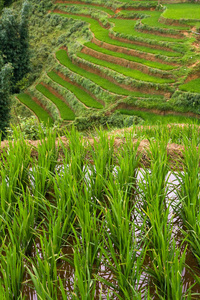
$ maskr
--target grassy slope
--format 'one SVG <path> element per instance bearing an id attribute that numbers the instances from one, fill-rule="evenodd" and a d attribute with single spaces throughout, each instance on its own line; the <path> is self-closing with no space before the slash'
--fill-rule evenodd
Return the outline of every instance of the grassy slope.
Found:
<path id="1" fill-rule="evenodd" d="M 140 63 L 149 67 L 156 68 L 162 70 L 172 70 L 176 68 L 177 67 L 166 64 L 152 61 L 143 59 L 143 58 L 138 57 L 124 54 L 122 53 L 111 51 L 104 48 L 100 47 L 95 44 L 91 42 L 87 42 L 89 43 L 85 43 L 85 46 L 99 52 L 113 56 L 125 59 L 131 61 L 135 62 Z"/>
<path id="2" fill-rule="evenodd" d="M 90 107 L 98 109 L 103 108 L 103 106 L 89 95 L 89 94 L 84 91 L 76 86 L 68 82 L 63 79 L 58 75 L 54 72 L 52 71 L 48 73 L 48 75 L 51 79 L 64 87 L 74 94 L 77 98 L 77 99 L 83 103 L 88 107 Z"/>
<path id="3" fill-rule="evenodd" d="M 52 94 L 47 88 L 40 84 L 36 86 L 36 89 L 39 91 L 46 97 L 55 104 L 58 108 L 62 119 L 65 120 L 73 120 L 75 119 L 75 115 L 73 111 L 59 98 Z"/>
<path id="4" fill-rule="evenodd" d="M 200 78 L 196 78 L 198 79 L 192 80 L 184 84 L 179 86 L 179 89 L 187 92 L 198 93 L 200 93 Z"/>
<path id="5" fill-rule="evenodd" d="M 167 9 L 163 14 L 163 15 L 165 18 L 176 19 L 199 19 L 200 21 L 200 6 L 197 2 L 197 4 L 191 3 L 185 3 L 181 4 L 169 4 L 167 5 Z"/>
<path id="6" fill-rule="evenodd" d="M 79 57 L 95 64 L 98 65 L 111 69 L 125 76 L 127 76 L 134 79 L 148 82 L 159 83 L 161 84 L 166 83 L 171 83 L 174 81 L 170 79 L 165 79 L 152 76 L 144 73 L 138 70 L 131 69 L 102 60 L 95 58 L 89 55 L 87 55 L 83 53 L 78 53 L 77 56 Z"/>
<path id="7" fill-rule="evenodd" d="M 81 16 L 75 15 L 70 14 L 70 18 L 76 19 L 78 20 L 82 20 L 90 24 L 90 28 L 93 33 L 94 33 L 95 37 L 101 41 L 112 44 L 113 45 L 124 47 L 126 48 L 138 50 L 149 53 L 162 55 L 170 57 L 180 57 L 181 53 L 163 50 L 153 49 L 149 47 L 145 46 L 136 45 L 124 42 L 122 42 L 115 40 L 109 37 L 109 33 L 107 29 L 103 28 L 99 25 L 98 21 L 93 19 Z M 51 14 L 56 14 L 69 19 L 69 15 L 63 14 L 53 13 Z"/>
<path id="8" fill-rule="evenodd" d="M 138 97 L 148 97 L 148 96 L 139 92 L 131 92 L 120 87 L 97 75 L 86 71 L 78 67 L 71 62 L 65 50 L 59 50 L 56 54 L 57 59 L 61 62 L 60 63 L 68 68 L 72 71 L 76 73 L 89 79 L 99 85 L 106 90 L 119 95 L 129 96 Z M 160 97 L 156 95 L 155 97 L 159 97 L 158 98 Z"/>
<path id="9" fill-rule="evenodd" d="M 42 121 L 47 124 L 50 123 L 50 124 L 54 122 L 47 112 L 42 108 L 35 102 L 32 99 L 28 94 L 22 93 L 17 95 L 17 98 L 31 110 L 35 113 L 40 121 Z"/>
<path id="10" fill-rule="evenodd" d="M 127 115 L 131 115 L 141 117 L 146 123 L 150 125 L 161 124 L 180 123 L 196 123 L 200 124 L 200 121 L 193 117 L 188 117 L 176 115 L 158 115 L 153 113 L 141 111 L 121 109 L 118 111 L 122 114 Z"/>
<path id="11" fill-rule="evenodd" d="M 84 14 L 97 12 L 97 16 L 101 19 L 105 18 L 115 27 L 111 28 L 117 33 L 136 38 L 142 39 L 156 44 L 158 42 L 173 42 L 174 45 L 184 44 L 186 39 L 176 39 L 162 36 L 155 34 L 140 32 L 135 29 L 136 20 L 118 19 L 114 17 L 115 12 L 105 7 L 97 7 L 84 3 L 82 4 L 59 4 L 60 9 L 67 9 L 77 11 L 76 14 L 59 14 L 61 17 L 70 18 L 87 22 L 91 30 L 97 39 L 110 44 L 153 54 L 158 55 L 163 55 L 163 57 L 168 57 L 175 60 L 183 55 L 179 52 L 162 50 L 134 44 L 121 42 L 113 39 L 109 37 L 109 30 L 101 26 L 97 20 L 88 17 L 78 16 L 78 10 L 84 10 Z M 138 92 L 131 92 L 121 88 L 98 75 L 92 74 L 72 63 L 64 50 L 60 50 L 55 54 L 61 64 L 77 74 L 90 80 L 107 91 L 117 95 L 148 98 L 149 95 Z M 163 13 L 159 11 L 143 10 L 127 11 L 121 11 L 121 13 L 144 15 L 150 16 L 141 20 L 145 24 L 149 26 L 170 29 L 181 30 L 190 28 L 179 26 L 172 26 L 165 24 L 159 23 L 159 18 L 162 13 L 165 17 L 168 13 L 176 15 L 178 20 L 184 11 L 188 11 L 184 15 L 190 19 L 193 14 L 199 14 L 193 4 L 176 5 L 167 5 L 168 9 Z M 118 73 L 136 80 L 162 84 L 163 83 L 172 83 L 174 80 L 162 78 L 155 76 L 149 75 L 140 71 L 122 67 L 114 63 L 107 62 L 79 52 L 77 56 L 96 65 L 108 68 Z M 143 59 L 138 57 L 108 50 L 98 46 L 91 42 L 87 42 L 86 46 L 99 52 L 116 57 L 143 64 L 152 68 L 159 69 L 165 71 L 169 70 L 173 71 L 176 67 L 170 65 L 166 62 L 160 63 Z M 63 79 L 54 72 L 52 70 L 48 75 L 51 79 L 64 87 L 74 94 L 77 98 L 88 107 L 96 108 L 97 109 L 104 107 L 94 99 L 86 92 Z M 74 113 L 66 106 L 64 110 L 64 103 L 39 84 L 36 89 L 38 90 L 58 106 L 63 119 L 74 119 Z M 187 91 L 199 92 L 197 85 L 199 80 L 180 86 L 180 89 Z M 163 99 L 163 97 L 155 96 L 154 99 Z M 125 3 L 134 3 L 132 1 L 122 1 Z M 59 13 L 52 13 L 54 16 Z M 178 74 L 179 68 L 175 73 Z M 178 8 L 179 14 L 176 11 Z"/>
<path id="12" fill-rule="evenodd" d="M 176 43 L 181 43 L 185 40 L 183 38 L 181 39 L 173 38 L 162 36 L 157 35 L 153 34 L 140 32 L 138 31 L 134 28 L 136 24 L 137 21 L 133 20 L 128 20 L 129 26 L 127 26 L 127 20 L 117 19 L 112 19 L 114 18 L 110 19 L 108 20 L 116 25 L 115 26 L 113 29 L 114 31 L 119 33 L 126 34 L 135 38 L 136 37 L 138 37 L 144 39 L 149 39 L 155 41 L 164 41 Z"/>

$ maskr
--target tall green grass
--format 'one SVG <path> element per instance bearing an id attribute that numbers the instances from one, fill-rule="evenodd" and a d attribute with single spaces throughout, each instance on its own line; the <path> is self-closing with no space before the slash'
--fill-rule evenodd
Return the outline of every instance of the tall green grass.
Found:
<path id="1" fill-rule="evenodd" d="M 0 183 L 1 187 L 0 223 L 1 227 L 0 242 L 0 291 L 2 299 L 24 299 L 31 296 L 26 294 L 27 285 L 36 294 L 38 299 L 94 299 L 99 292 L 99 299 L 154 299 L 191 299 L 200 295 L 192 295 L 191 284 L 184 275 L 185 268 L 195 270 L 195 265 L 186 266 L 186 259 L 191 249 L 196 260 L 196 268 L 200 262 L 199 247 L 199 126 L 160 126 L 151 127 L 134 127 L 126 133 L 118 132 L 114 135 L 103 131 L 98 131 L 85 138 L 73 128 L 65 133 L 66 138 L 58 143 L 56 139 L 56 133 L 49 129 L 47 137 L 41 132 L 41 139 L 33 153 L 21 138 L 21 134 L 17 134 L 14 141 L 8 143 L 9 150 L 2 154 Z M 169 179 L 172 169 L 167 150 L 168 142 L 175 142 L 183 146 L 182 160 L 172 162 L 176 167 L 174 174 L 178 183 L 170 186 Z M 145 151 L 141 152 L 140 141 L 147 138 Z M 176 192 L 176 197 L 170 195 L 170 189 Z M 198 285 L 197 271 L 193 272 Z M 178 219 L 179 228 L 174 226 Z M 67 284 L 70 279 L 72 285 Z"/>

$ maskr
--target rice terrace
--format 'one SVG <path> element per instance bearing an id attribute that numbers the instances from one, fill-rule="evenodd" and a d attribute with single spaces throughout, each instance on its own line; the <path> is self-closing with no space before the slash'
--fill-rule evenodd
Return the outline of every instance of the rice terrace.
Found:
<path id="1" fill-rule="evenodd" d="M 0 300 L 109 300 L 159 300 L 200 299 L 200 46 L 200 1 L 157 0 L 55 0 L 0 0 L 0 132 L 1 136 L 0 203 Z"/>

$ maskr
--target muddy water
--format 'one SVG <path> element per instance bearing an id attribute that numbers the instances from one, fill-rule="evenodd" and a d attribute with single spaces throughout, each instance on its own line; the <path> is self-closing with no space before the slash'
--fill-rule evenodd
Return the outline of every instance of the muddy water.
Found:
<path id="1" fill-rule="evenodd" d="M 183 281 L 183 293 L 187 290 L 189 286 L 195 284 L 194 274 L 200 277 L 200 269 L 198 266 L 197 261 L 192 252 L 188 249 L 186 256 L 186 266 L 183 271 L 182 275 Z M 68 293 L 73 293 L 74 283 L 74 267 L 65 261 L 61 260 L 57 265 L 58 275 L 62 280 L 65 288 Z M 96 281 L 95 300 L 102 299 L 102 300 L 111 299 L 118 299 L 112 288 L 107 286 L 99 281 Z M 181 220 L 176 215 L 173 210 L 172 205 L 170 208 L 169 219 L 173 218 L 173 235 L 177 242 L 177 247 L 180 247 L 182 239 L 182 237 L 180 229 L 182 226 Z M 35 291 L 31 283 L 28 273 L 25 274 L 25 275 L 22 293 L 27 299 L 34 300 L 39 300 Z M 110 270 L 103 261 L 98 270 L 97 275 L 102 278 L 108 281 L 112 285 L 116 286 L 117 284 L 115 277 L 111 270 Z M 168 183 L 169 181 L 169 192 L 167 197 L 168 203 L 172 202 L 177 203 L 176 195 L 174 189 L 179 183 L 176 177 L 172 174 L 168 174 L 169 176 Z M 154 294 L 154 288 L 150 281 L 144 272 L 141 277 L 140 286 L 140 290 L 143 294 L 146 287 L 149 286 L 152 294 Z M 73 246 L 65 246 L 62 250 L 63 254 L 69 256 L 73 261 Z M 192 289 L 192 293 L 200 293 L 200 285 L 196 284 Z M 137 180 L 143 180 L 142 172 L 139 172 L 138 175 Z M 35 244 L 40 254 L 40 245 L 38 240 Z M 33 248 L 32 253 L 32 257 L 35 257 L 36 249 Z M 149 261 L 148 258 L 145 262 L 145 266 L 148 266 Z M 200 296 L 196 295 L 193 299 L 200 299 Z M 136 222 L 139 223 L 140 221 L 136 216 Z M 157 299 L 157 296 L 152 296 L 152 299 Z M 74 243 L 70 240 L 69 245 L 71 245 Z M 58 299 L 62 300 L 62 296 Z"/>

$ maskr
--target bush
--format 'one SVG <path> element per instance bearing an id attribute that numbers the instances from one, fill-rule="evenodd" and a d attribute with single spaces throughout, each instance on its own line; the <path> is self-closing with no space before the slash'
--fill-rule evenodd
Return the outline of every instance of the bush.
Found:
<path id="1" fill-rule="evenodd" d="M 120 128 L 129 127 L 133 125 L 134 124 L 139 124 L 143 122 L 143 121 L 140 117 L 134 116 L 127 116 L 123 115 L 118 112 L 114 113 L 110 115 L 105 113 L 106 112 L 100 112 L 102 113 L 91 114 L 90 116 L 84 117 L 77 117 L 73 123 L 76 128 L 80 131 L 86 130 L 88 129 L 92 129 L 95 127 L 113 127 Z"/>

